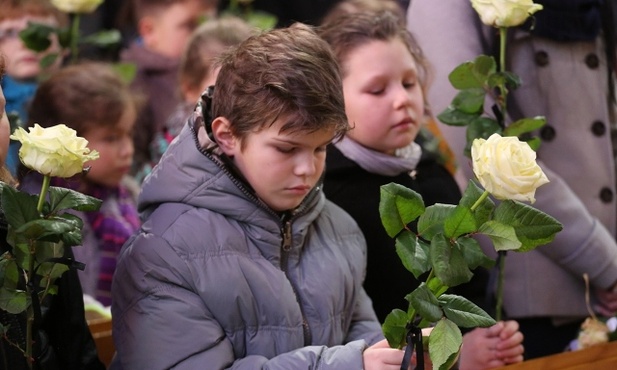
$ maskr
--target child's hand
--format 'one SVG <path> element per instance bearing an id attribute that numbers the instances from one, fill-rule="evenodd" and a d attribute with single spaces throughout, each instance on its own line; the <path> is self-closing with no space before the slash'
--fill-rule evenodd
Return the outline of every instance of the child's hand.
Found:
<path id="1" fill-rule="evenodd" d="M 381 341 L 366 349 L 363 354 L 364 370 L 400 370 L 401 364 L 403 360 L 404 351 L 398 349 L 390 348 L 386 339 Z"/>
<path id="2" fill-rule="evenodd" d="M 459 368 L 462 370 L 479 370 L 495 368 L 523 361 L 523 336 L 516 321 L 502 321 L 489 328 L 478 328 L 466 334 L 463 338 L 463 344 Z"/>

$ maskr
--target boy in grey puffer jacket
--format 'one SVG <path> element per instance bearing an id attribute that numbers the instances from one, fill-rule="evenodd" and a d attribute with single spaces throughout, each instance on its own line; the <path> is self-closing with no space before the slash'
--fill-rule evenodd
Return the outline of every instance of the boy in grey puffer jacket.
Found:
<path id="1" fill-rule="evenodd" d="M 354 221 L 342 210 L 325 199 L 321 188 L 326 146 L 348 130 L 338 66 L 327 44 L 305 25 L 299 24 L 252 37 L 223 56 L 216 87 L 208 89 L 191 119 L 144 183 L 138 206 L 145 223 L 139 233 L 127 242 L 120 256 L 113 284 L 113 337 L 118 352 L 111 369 L 344 369 L 400 369 L 404 352 L 387 346 L 369 299 L 362 287 L 366 264 L 366 242 Z"/>

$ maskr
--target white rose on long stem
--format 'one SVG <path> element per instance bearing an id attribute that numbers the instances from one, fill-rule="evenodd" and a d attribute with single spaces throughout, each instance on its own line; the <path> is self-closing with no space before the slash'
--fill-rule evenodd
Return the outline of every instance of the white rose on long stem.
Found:
<path id="1" fill-rule="evenodd" d="M 533 0 L 471 0 L 472 5 L 479 15 L 484 24 L 495 27 L 512 27 L 517 26 L 525 22 L 528 17 L 539 10 L 543 9 L 542 5 L 533 3 Z"/>
<path id="2" fill-rule="evenodd" d="M 55 7 L 64 12 L 71 13 L 90 13 L 94 11 L 104 0 L 51 0 L 51 2 Z"/>
<path id="3" fill-rule="evenodd" d="M 98 152 L 92 151 L 87 147 L 88 141 L 76 135 L 76 131 L 62 124 L 47 128 L 43 128 L 36 124 L 27 131 L 20 127 L 9 137 L 22 143 L 19 152 L 20 159 L 25 166 L 47 176 L 67 178 L 82 172 L 84 167 L 84 163 L 99 158 Z"/>
<path id="4" fill-rule="evenodd" d="M 535 192 L 538 187 L 550 181 L 536 162 L 536 154 L 527 143 L 521 141 L 516 137 L 502 137 L 497 134 L 493 134 L 487 140 L 477 139 L 472 142 L 471 154 L 474 173 L 483 187 L 497 199 L 509 199 L 522 201 L 535 202 Z"/>

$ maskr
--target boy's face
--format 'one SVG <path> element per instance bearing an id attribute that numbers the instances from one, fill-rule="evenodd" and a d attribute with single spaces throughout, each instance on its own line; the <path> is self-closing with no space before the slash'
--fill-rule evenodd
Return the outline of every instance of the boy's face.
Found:
<path id="1" fill-rule="evenodd" d="M 388 41 L 375 40 L 359 46 L 348 54 L 342 65 L 346 74 L 343 79 L 343 85 L 346 113 L 352 129 L 346 135 L 361 144 L 374 150 L 392 155 L 396 149 L 409 145 L 415 138 L 420 128 L 424 113 L 424 97 L 417 75 L 417 67 L 412 55 L 401 41 L 397 39 Z"/>
<path id="2" fill-rule="evenodd" d="M 233 144 L 229 147 L 223 149 L 232 159 L 243 175 L 256 192 L 258 197 L 275 211 L 284 211 L 296 208 L 317 183 L 324 169 L 326 153 L 326 145 L 332 141 L 334 134 L 334 130 L 322 130 L 309 133 L 303 132 L 281 133 L 280 129 L 286 121 L 280 117 L 274 124 L 257 132 L 248 134 L 244 140 L 244 149 L 239 139 L 233 139 Z"/>
<path id="3" fill-rule="evenodd" d="M 9 19 L 0 22 L 0 53 L 4 54 L 6 63 L 6 74 L 14 78 L 19 80 L 36 78 L 41 73 L 40 60 L 46 55 L 53 52 L 58 53 L 60 50 L 56 37 L 52 37 L 52 45 L 44 52 L 38 53 L 27 48 L 19 36 L 19 32 L 25 29 L 29 22 L 40 23 L 56 27 L 57 23 L 53 17 L 45 17 L 25 16 L 21 18 Z M 58 66 L 62 58 L 58 58 L 56 63 Z"/>
<path id="4" fill-rule="evenodd" d="M 145 17 L 140 23 L 140 32 L 145 44 L 147 48 L 161 54 L 171 58 L 179 58 L 190 37 L 191 33 L 196 29 L 203 17 L 213 15 L 214 10 L 206 7 L 198 0 L 189 0 L 182 2 L 174 3 L 164 10 L 159 12 L 155 15 Z"/>
<path id="5" fill-rule="evenodd" d="M 136 110 L 131 106 L 126 109 L 124 114 L 116 125 L 95 126 L 84 133 L 84 138 L 89 141 L 88 148 L 99 151 L 99 158 L 85 164 L 92 167 L 85 178 L 89 181 L 101 185 L 109 187 L 114 187 L 119 185 L 123 177 L 128 173 L 131 168 L 134 150 L 133 141 L 133 130 L 136 117 Z"/>

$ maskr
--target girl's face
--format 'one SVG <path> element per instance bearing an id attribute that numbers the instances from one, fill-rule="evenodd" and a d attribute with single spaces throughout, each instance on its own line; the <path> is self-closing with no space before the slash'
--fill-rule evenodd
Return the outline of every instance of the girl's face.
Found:
<path id="1" fill-rule="evenodd" d="M 136 118 L 136 110 L 132 107 L 128 107 L 118 123 L 116 125 L 96 126 L 90 129 L 84 133 L 83 137 L 89 141 L 88 148 L 99 151 L 99 158 L 93 161 L 87 162 L 85 166 L 92 166 L 86 177 L 90 182 L 109 187 L 114 187 L 119 185 L 122 179 L 130 170 L 132 163 L 134 150 L 133 141 L 133 131 Z"/>
<path id="2" fill-rule="evenodd" d="M 383 153 L 393 154 L 396 149 L 409 145 L 417 135 L 424 117 L 424 97 L 417 74 L 417 69 L 415 61 L 403 42 L 397 39 L 386 41 L 374 40 L 357 47 L 349 52 L 342 64 L 344 72 L 343 85 L 346 113 L 352 129 L 346 135 L 364 146 Z"/>
<path id="3" fill-rule="evenodd" d="M 56 37 L 52 36 L 52 44 L 45 52 L 39 53 L 32 50 L 28 49 L 20 38 L 18 34 L 27 27 L 28 22 L 40 23 L 56 27 L 58 22 L 52 17 L 44 17 L 26 16 L 21 18 L 6 20 L 0 22 L 0 52 L 5 55 L 6 67 L 5 71 L 7 75 L 19 80 L 36 78 L 41 73 L 40 60 L 45 56 L 51 53 L 60 53 L 60 47 Z M 59 56 L 53 66 L 54 68 L 60 66 L 61 58 Z"/>

